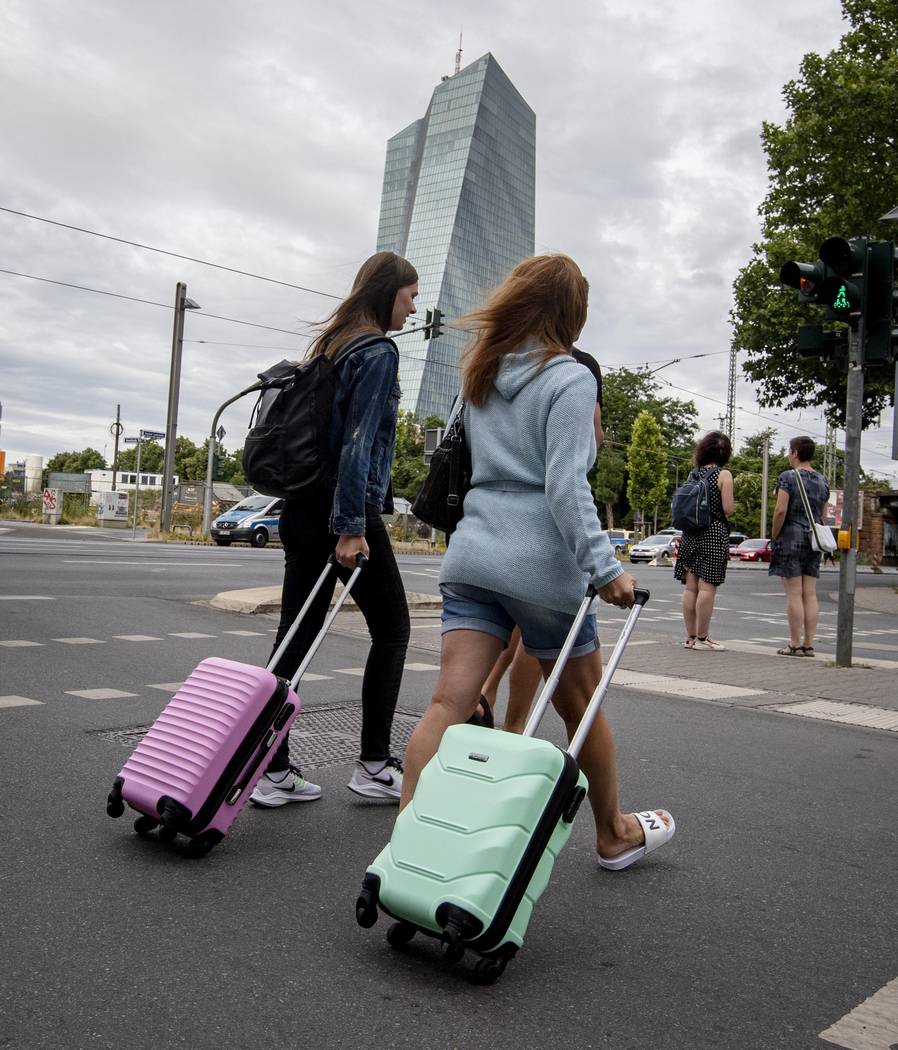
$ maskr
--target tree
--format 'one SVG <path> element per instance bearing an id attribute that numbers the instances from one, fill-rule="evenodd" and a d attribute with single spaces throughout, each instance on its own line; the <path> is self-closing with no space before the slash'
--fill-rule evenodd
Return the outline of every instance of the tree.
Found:
<path id="1" fill-rule="evenodd" d="M 794 290 L 779 285 L 779 267 L 789 259 L 815 260 L 820 243 L 829 235 L 850 236 L 865 233 L 876 239 L 892 239 L 895 229 L 878 218 L 898 204 L 898 165 L 895 160 L 898 119 L 898 7 L 893 0 L 842 0 L 843 15 L 850 27 L 837 49 L 822 57 L 812 52 L 803 57 L 798 78 L 787 83 L 782 92 L 790 114 L 783 126 L 765 121 L 761 137 L 768 164 L 770 189 L 761 207 L 763 240 L 753 246 L 753 256 L 734 282 L 733 345 L 749 355 L 742 369 L 759 387 L 759 403 L 795 409 L 825 405 L 830 422 L 843 426 L 846 378 L 837 365 L 820 358 L 801 358 L 795 348 L 798 325 L 823 318 L 819 308 L 798 305 Z M 866 374 L 863 425 L 875 422 L 890 395 L 892 382 L 883 369 Z"/>
<path id="2" fill-rule="evenodd" d="M 140 460 L 142 472 L 158 473 L 162 471 L 164 456 L 164 449 L 157 441 L 143 441 Z M 135 471 L 137 463 L 137 444 L 120 453 L 118 465 L 118 470 Z"/>
<path id="3" fill-rule="evenodd" d="M 633 426 L 627 461 L 628 472 L 627 493 L 631 506 L 642 511 L 656 507 L 665 500 L 668 492 L 667 457 L 663 434 L 660 426 L 651 412 L 644 410 L 639 413 Z"/>
<path id="4" fill-rule="evenodd" d="M 90 470 L 106 468 L 106 463 L 102 454 L 93 448 L 89 447 L 79 452 L 59 452 L 50 459 L 45 468 L 46 472 L 63 473 L 83 473 Z"/>
<path id="5" fill-rule="evenodd" d="M 592 490 L 595 500 L 604 507 L 604 523 L 606 528 L 611 529 L 615 527 L 614 507 L 619 499 L 626 480 L 627 460 L 624 450 L 616 446 L 609 446 L 606 442 L 599 451 L 595 466 L 589 475 Z"/>
<path id="6" fill-rule="evenodd" d="M 445 426 L 445 421 L 435 416 L 430 416 L 422 422 L 410 411 L 399 412 L 392 475 L 394 495 L 411 500 L 416 496 L 427 474 L 428 468 L 424 461 L 425 430 Z"/>

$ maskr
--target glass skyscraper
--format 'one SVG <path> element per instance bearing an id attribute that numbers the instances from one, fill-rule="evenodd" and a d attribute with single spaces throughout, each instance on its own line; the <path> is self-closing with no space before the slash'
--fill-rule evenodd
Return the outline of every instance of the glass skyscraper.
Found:
<path id="1" fill-rule="evenodd" d="M 445 77 L 434 92 L 426 114 L 388 140 L 378 236 L 377 250 L 391 250 L 408 258 L 419 272 L 419 314 L 412 324 L 421 324 L 425 308 L 439 308 L 447 320 L 459 317 L 481 303 L 487 292 L 498 284 L 518 262 L 534 253 L 535 197 L 535 115 L 489 52 L 451 77 Z M 460 385 L 458 361 L 469 336 L 446 327 L 436 340 L 423 335 L 404 336 L 399 342 L 402 407 L 423 419 L 434 413 L 445 419 Z"/>

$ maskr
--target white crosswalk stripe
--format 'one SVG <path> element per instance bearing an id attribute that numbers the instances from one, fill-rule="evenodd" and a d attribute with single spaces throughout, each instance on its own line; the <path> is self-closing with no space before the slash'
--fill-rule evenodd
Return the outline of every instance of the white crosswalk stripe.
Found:
<path id="1" fill-rule="evenodd" d="M 134 635 L 115 635 L 114 638 L 120 640 L 134 642 L 161 641 L 161 637 L 136 634 Z"/>
<path id="2" fill-rule="evenodd" d="M 0 642 L 0 646 L 12 648 L 21 647 L 37 647 L 42 645 L 42 643 L 26 640 L 5 640 Z"/>
<path id="3" fill-rule="evenodd" d="M 105 644 L 105 642 L 97 639 L 86 637 L 70 637 L 68 638 L 55 638 L 52 640 L 59 642 L 72 645 Z"/>
<path id="4" fill-rule="evenodd" d="M 43 702 L 22 696 L 14 695 L 0 695 L 0 708 L 8 708 L 22 706 L 43 705 Z"/>
<path id="5" fill-rule="evenodd" d="M 134 697 L 140 694 L 105 688 L 98 689 L 76 690 L 65 690 L 66 694 L 86 699 L 104 700 L 107 699 L 118 699 Z"/>

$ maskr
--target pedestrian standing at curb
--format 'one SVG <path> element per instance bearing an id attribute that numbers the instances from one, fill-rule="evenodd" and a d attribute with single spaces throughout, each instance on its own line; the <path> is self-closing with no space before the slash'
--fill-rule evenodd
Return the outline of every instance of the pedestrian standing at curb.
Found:
<path id="1" fill-rule="evenodd" d="M 523 732 L 531 704 L 542 679 L 539 661 L 527 653 L 520 640 L 520 628 L 516 627 L 507 647 L 500 655 L 483 686 L 478 711 L 470 721 L 491 727 L 493 723 L 493 710 L 502 679 L 507 671 L 509 676 L 509 692 L 503 728 L 507 731 L 519 734 Z M 601 447 L 604 440 L 602 420 L 602 377 L 599 364 L 593 356 L 573 346 L 571 353 L 575 360 L 589 370 L 596 382 L 597 390 L 593 421 L 593 428 L 597 448 Z"/>
<path id="2" fill-rule="evenodd" d="M 445 729 L 469 719 L 477 707 L 484 681 L 518 625 L 526 651 L 539 659 L 543 675 L 550 675 L 590 583 L 604 602 L 626 608 L 634 605 L 634 579 L 618 564 L 611 541 L 599 520 L 586 474 L 597 455 L 594 434 L 595 384 L 571 356 L 571 348 L 586 322 L 588 285 L 576 263 L 565 255 L 531 257 L 516 266 L 483 307 L 465 320 L 475 337 L 463 360 L 464 427 L 472 461 L 471 487 L 465 496 L 464 513 L 442 564 L 439 581 L 443 602 L 440 672 L 431 702 L 408 744 L 401 807 L 410 804 L 422 769 L 437 751 Z M 626 814 L 619 809 L 613 736 L 603 712 L 599 711 L 577 759 L 587 779 L 595 823 L 598 866 L 621 871 L 671 839 L 676 825 L 667 810 Z M 601 675 L 595 615 L 587 615 L 559 678 L 552 702 L 572 739 Z"/>
<path id="3" fill-rule="evenodd" d="M 360 756 L 347 787 L 361 797 L 399 801 L 402 785 L 402 763 L 390 753 L 390 735 L 410 634 L 409 616 L 404 587 L 381 514 L 391 512 L 388 501 L 400 395 L 397 350 L 385 333 L 401 329 L 415 309 L 418 275 L 409 262 L 392 252 L 381 252 L 368 259 L 356 276 L 350 295 L 335 310 L 310 348 L 308 357 L 324 354 L 333 360 L 352 340 L 369 335 L 375 338 L 339 360 L 330 427 L 330 443 L 334 466 L 330 481 L 316 490 L 287 500 L 278 525 L 286 557 L 280 617 L 274 649 L 281 643 L 332 554 L 336 556 L 341 580 L 347 581 L 359 553 L 369 559 L 354 586 L 353 597 L 365 619 L 372 641 L 362 682 L 362 724 Z M 286 737 L 250 798 L 257 806 L 270 807 L 320 798 L 321 790 L 291 765 Z M 325 620 L 335 584 L 333 573 L 318 595 L 275 670 L 282 677 L 291 678 Z"/>
<path id="4" fill-rule="evenodd" d="M 791 469 L 780 474 L 776 485 L 777 498 L 772 521 L 771 534 L 772 539 L 769 575 L 781 577 L 785 591 L 790 638 L 789 643 L 777 651 L 780 656 L 815 657 L 813 641 L 819 618 L 819 607 L 816 589 L 822 555 L 810 545 L 810 526 L 799 486 L 803 485 L 814 520 L 819 522 L 829 498 L 829 486 L 826 478 L 810 465 L 816 449 L 811 437 L 801 436 L 790 440 L 788 459 Z"/>
<path id="5" fill-rule="evenodd" d="M 694 449 L 694 463 L 699 475 L 707 484 L 709 500 L 710 522 L 707 527 L 694 531 L 684 531 L 680 539 L 674 575 L 685 587 L 682 604 L 686 633 L 685 648 L 699 650 L 725 650 L 725 646 L 711 638 L 709 633 L 717 589 L 725 580 L 729 554 L 729 536 L 731 529 L 727 518 L 735 509 L 732 474 L 726 467 L 732 452 L 730 438 L 718 431 L 712 431 L 699 440 Z"/>

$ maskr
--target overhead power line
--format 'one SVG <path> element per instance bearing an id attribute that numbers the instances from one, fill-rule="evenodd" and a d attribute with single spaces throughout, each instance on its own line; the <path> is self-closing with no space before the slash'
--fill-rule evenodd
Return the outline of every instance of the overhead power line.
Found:
<path id="1" fill-rule="evenodd" d="M 129 239 L 106 234 L 6 207 L 0 206 L 0 211 L 51 225 L 163 255 L 206 266 L 228 272 L 336 300 L 341 302 L 344 297 L 324 291 L 303 286 L 206 260 L 137 242 Z"/>

